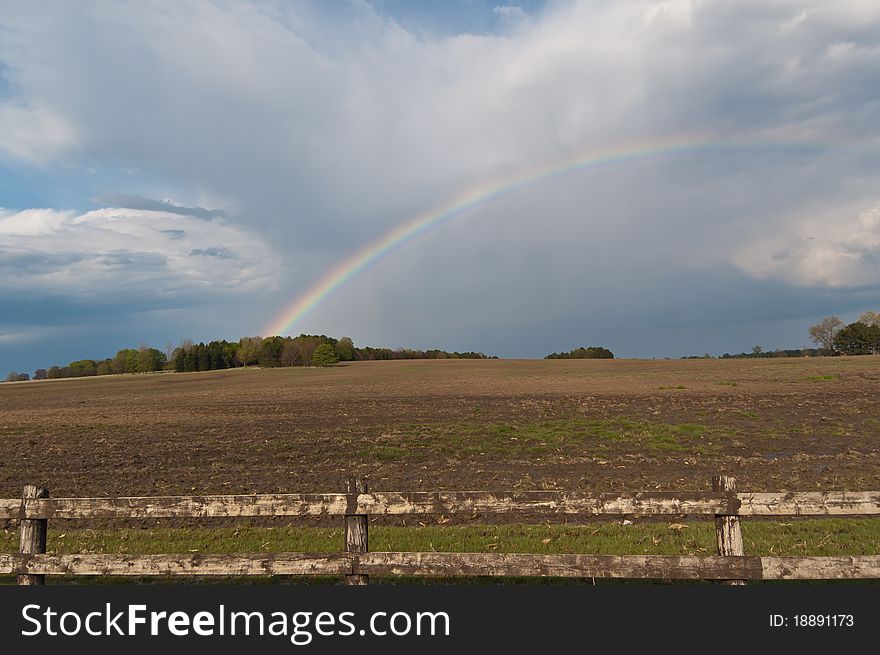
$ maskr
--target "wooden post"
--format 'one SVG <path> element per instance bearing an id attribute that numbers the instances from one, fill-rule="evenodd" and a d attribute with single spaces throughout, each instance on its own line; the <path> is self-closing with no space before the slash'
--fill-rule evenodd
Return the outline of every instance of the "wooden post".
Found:
<path id="1" fill-rule="evenodd" d="M 22 501 L 22 510 L 19 529 L 20 535 L 20 554 L 42 554 L 46 553 L 47 519 L 33 519 L 25 518 L 24 501 L 28 499 L 47 498 L 49 494 L 47 489 L 38 488 L 34 485 L 25 485 L 23 489 Z M 43 585 L 45 581 L 45 575 L 25 575 L 17 576 L 17 584 L 26 586 Z"/>
<path id="2" fill-rule="evenodd" d="M 716 515 L 715 519 L 717 551 L 720 556 L 744 556 L 744 550 L 740 520 L 738 516 L 724 515 Z M 736 492 L 736 480 L 734 476 L 719 475 L 712 478 L 712 487 L 714 492 Z M 732 585 L 744 585 L 746 580 L 726 580 L 721 584 Z"/>
<path id="3" fill-rule="evenodd" d="M 365 553 L 369 551 L 368 540 L 368 516 L 364 514 L 345 514 L 345 551 L 351 553 Z M 368 482 L 360 479 L 348 479 L 347 484 L 347 494 L 368 493 Z M 369 576 L 365 574 L 347 574 L 345 578 L 345 585 L 367 585 Z"/>

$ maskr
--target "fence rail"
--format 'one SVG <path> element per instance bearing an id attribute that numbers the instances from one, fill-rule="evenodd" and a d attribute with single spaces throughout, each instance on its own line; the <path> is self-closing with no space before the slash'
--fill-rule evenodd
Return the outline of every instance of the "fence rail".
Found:
<path id="1" fill-rule="evenodd" d="M 562 491 L 486 492 L 478 491 L 445 492 L 416 492 L 228 495 L 189 496 L 0 499 L 0 519 L 111 519 L 303 516 L 385 515 L 474 513 L 491 514 L 669 515 L 793 516 L 880 515 L 880 491 L 751 493 L 721 492 L 690 493 L 674 492 L 603 493 L 597 494 Z"/>
<path id="2" fill-rule="evenodd" d="M 21 499 L 0 499 L 0 519 L 19 519 L 20 553 L 0 555 L 0 574 L 18 575 L 19 584 L 43 584 L 45 575 L 175 576 L 344 575 L 347 585 L 367 584 L 370 575 L 444 576 L 530 576 L 725 580 L 729 585 L 751 580 L 880 578 L 880 556 L 826 557 L 760 557 L 744 555 L 740 516 L 844 516 L 880 514 L 880 491 L 738 493 L 732 476 L 715 476 L 711 493 L 652 492 L 595 494 L 563 491 L 482 492 L 392 492 L 370 493 L 365 481 L 350 480 L 346 493 L 88 498 L 50 498 L 47 491 L 27 484 Z M 637 515 L 641 516 L 698 515 L 715 517 L 717 556 L 649 556 L 621 555 L 368 552 L 368 516 L 458 513 L 500 515 Z M 130 554 L 45 554 L 48 519 L 109 519 L 236 517 L 267 517 L 271 516 L 345 516 L 345 552 L 201 555 L 187 554 L 134 555 Z"/>
<path id="3" fill-rule="evenodd" d="M 28 575 L 187 576 L 251 576 L 284 575 L 324 576 L 373 574 L 436 577 L 469 576 L 522 577 L 571 577 L 728 580 L 732 579 L 775 580 L 880 578 L 880 556 L 807 557 L 610 555 L 404 552 L 372 552 L 363 554 L 347 553 L 292 553 L 215 555 L 171 554 L 149 555 L 82 554 L 70 555 L 0 555 L 0 574 Z"/>

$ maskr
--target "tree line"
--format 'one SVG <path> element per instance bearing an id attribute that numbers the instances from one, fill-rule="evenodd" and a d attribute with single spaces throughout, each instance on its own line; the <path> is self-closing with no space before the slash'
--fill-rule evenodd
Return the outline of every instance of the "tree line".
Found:
<path id="1" fill-rule="evenodd" d="M 820 347 L 824 354 L 834 355 L 838 354 L 851 355 L 876 355 L 880 350 L 880 313 L 868 311 L 861 315 L 857 321 L 844 326 L 843 321 L 836 316 L 828 316 L 809 329 L 810 339 Z"/>
<path id="2" fill-rule="evenodd" d="M 184 342 L 172 353 L 171 364 L 173 369 L 179 372 L 202 371 L 256 365 L 267 368 L 305 366 L 328 366 L 347 361 L 398 360 L 403 359 L 488 359 L 483 352 L 452 352 L 436 349 L 424 351 L 404 348 L 396 349 L 369 347 L 356 347 L 350 337 L 337 339 L 324 335 L 310 335 L 302 334 L 297 337 L 243 337 L 237 342 L 217 341 L 195 344 Z"/>
<path id="3" fill-rule="evenodd" d="M 825 354 L 820 349 L 810 348 L 786 349 L 764 350 L 762 346 L 754 346 L 751 351 L 733 354 L 725 353 L 719 357 L 720 359 L 741 358 L 766 358 L 789 357 L 796 357 L 819 356 Z M 707 354 L 701 357 L 697 356 L 684 357 L 681 359 L 711 359 L 711 355 Z"/>
<path id="4" fill-rule="evenodd" d="M 114 357 L 101 360 L 82 359 L 73 361 L 62 367 L 57 365 L 51 366 L 48 370 L 44 368 L 37 368 L 32 378 L 36 380 L 47 379 L 54 379 L 128 373 L 142 373 L 160 371 L 166 369 L 168 359 L 165 353 L 156 349 L 146 346 L 142 346 L 138 349 L 121 349 Z M 6 377 L 6 381 L 21 381 L 31 378 L 27 373 L 10 372 Z"/>
<path id="5" fill-rule="evenodd" d="M 438 349 L 420 350 L 404 348 L 396 349 L 369 347 L 356 347 L 349 336 L 338 339 L 324 335 L 301 335 L 297 337 L 243 337 L 238 341 L 215 340 L 196 344 L 191 340 L 183 340 L 176 348 L 169 344 L 164 352 L 145 345 L 137 349 L 121 349 L 114 357 L 101 360 L 82 359 L 70 362 L 67 366 L 53 366 L 48 369 L 40 368 L 34 372 L 33 380 L 84 377 L 128 373 L 147 373 L 167 370 L 179 372 L 193 372 L 253 366 L 267 367 L 330 366 L 345 361 L 391 360 L 410 359 L 489 359 L 483 352 L 452 352 Z M 22 381 L 30 379 L 29 373 L 9 372 L 6 381 Z"/>
<path id="6" fill-rule="evenodd" d="M 591 346 L 586 348 L 580 347 L 574 349 L 568 352 L 553 353 L 546 355 L 544 359 L 614 359 L 614 354 L 608 348 Z"/>
<path id="7" fill-rule="evenodd" d="M 805 347 L 797 349 L 778 349 L 766 352 L 760 345 L 754 346 L 749 353 L 730 354 L 726 353 L 720 358 L 757 358 L 856 355 L 875 355 L 880 353 L 880 312 L 866 311 L 854 322 L 847 325 L 837 316 L 828 316 L 809 328 L 808 333 L 811 341 L 815 344 L 815 348 Z M 713 358 L 707 353 L 701 357 L 697 356 L 681 357 L 685 359 Z"/>

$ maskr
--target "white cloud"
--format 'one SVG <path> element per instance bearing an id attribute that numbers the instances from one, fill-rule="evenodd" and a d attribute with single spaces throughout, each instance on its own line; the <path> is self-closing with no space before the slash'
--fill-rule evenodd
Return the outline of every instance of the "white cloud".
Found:
<path id="1" fill-rule="evenodd" d="M 788 227 L 783 233 L 762 237 L 748 244 L 735 255 L 735 262 L 749 275 L 762 279 L 775 279 L 795 285 L 838 288 L 880 285 L 880 205 L 870 210 L 854 215 L 845 213 L 800 219 Z"/>
<path id="2" fill-rule="evenodd" d="M 119 208 L 105 208 L 79 215 L 74 212 L 39 209 L 0 213 L 0 291 L 23 291 L 103 302 L 134 292 L 152 297 L 172 298 L 196 294 L 203 299 L 217 294 L 273 289 L 277 283 L 277 258 L 263 240 L 218 220 L 209 221 L 177 213 Z"/>
<path id="3" fill-rule="evenodd" d="M 44 108 L 24 107 L 9 103 L 0 103 L 0 151 L 4 150 L 18 157 L 34 161 L 44 161 L 56 157 L 73 148 L 77 142 L 75 131 L 71 124 L 60 115 Z"/>
<path id="4" fill-rule="evenodd" d="M 528 15 L 526 11 L 520 7 L 515 5 L 499 5 L 494 7 L 493 12 L 497 15 L 505 19 L 521 20 L 527 17 Z"/>

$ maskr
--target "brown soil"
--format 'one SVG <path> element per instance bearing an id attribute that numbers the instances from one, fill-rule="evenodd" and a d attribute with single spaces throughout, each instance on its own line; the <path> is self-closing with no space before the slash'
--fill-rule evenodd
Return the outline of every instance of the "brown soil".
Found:
<path id="1" fill-rule="evenodd" d="M 327 369 L 236 370 L 189 374 L 162 374 L 0 384 L 0 497 L 18 497 L 25 482 L 48 486 L 54 496 L 341 491 L 347 476 L 367 475 L 373 490 L 552 488 L 607 490 L 638 489 L 706 490 L 712 474 L 722 471 L 736 475 L 741 490 L 872 489 L 880 486 L 880 357 L 755 360 L 617 361 L 411 361 L 354 363 Z M 560 443 L 541 437 L 542 432 L 562 436 Z M 651 435 L 672 430 L 668 441 Z"/>

